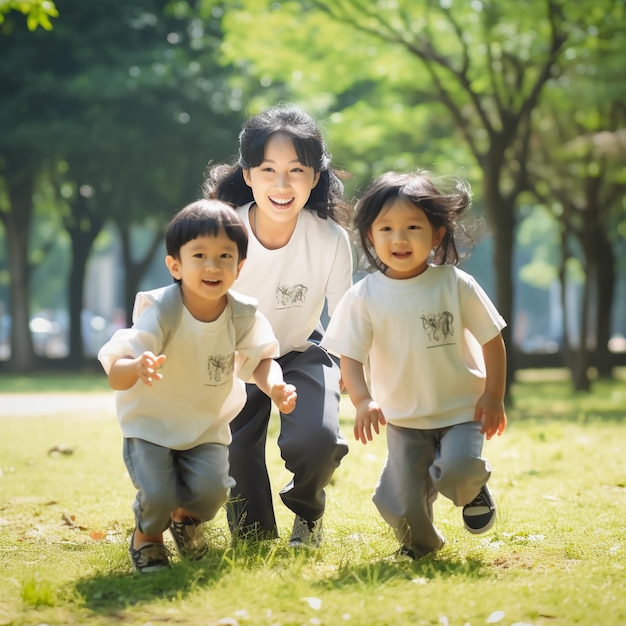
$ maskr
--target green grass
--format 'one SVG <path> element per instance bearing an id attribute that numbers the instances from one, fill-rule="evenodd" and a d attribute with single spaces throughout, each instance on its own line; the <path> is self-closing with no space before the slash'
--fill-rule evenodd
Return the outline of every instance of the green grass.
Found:
<path id="1" fill-rule="evenodd" d="M 100 391 L 111 391 L 105 373 L 94 375 L 93 373 L 81 372 L 76 373 L 60 372 L 58 373 L 43 373 L 35 375 L 20 375 L 4 373 L 0 374 L 0 393 L 22 393 L 71 392 L 78 393 Z"/>
<path id="2" fill-rule="evenodd" d="M 131 501 L 135 495 L 121 457 L 121 436 L 110 406 L 54 416 L 0 417 L 0 626 L 138 624 L 291 626 L 352 624 L 356 626 L 427 624 L 476 625 L 489 623 L 547 625 L 597 624 L 620 626 L 626 623 L 626 439 L 625 435 L 626 387 L 623 380 L 595 383 L 592 395 L 572 394 L 568 383 L 546 371 L 530 376 L 524 372 L 513 388 L 514 405 L 509 411 L 510 426 L 503 437 L 486 443 L 485 452 L 494 470 L 490 484 L 499 507 L 497 525 L 483 537 L 464 532 L 459 511 L 442 497 L 435 505 L 436 520 L 448 542 L 440 553 L 409 564 L 384 559 L 396 550 L 395 539 L 369 499 L 386 455 L 384 436 L 365 446 L 354 443 L 328 490 L 325 545 L 315 554 L 294 554 L 285 546 L 293 518 L 281 503 L 275 504 L 282 536 L 278 541 L 231 547 L 223 512 L 206 529 L 212 547 L 206 558 L 194 564 L 173 560 L 172 571 L 142 576 L 131 571 L 126 545 L 132 526 Z M 274 430 L 268 451 L 273 483 L 277 491 L 288 479 L 277 452 Z M 62 390 L 106 391 L 101 381 L 55 376 Z M 48 378 L 20 382 L 20 393 L 60 390 Z M 344 397 L 342 421 L 345 434 L 351 437 L 352 408 Z"/>

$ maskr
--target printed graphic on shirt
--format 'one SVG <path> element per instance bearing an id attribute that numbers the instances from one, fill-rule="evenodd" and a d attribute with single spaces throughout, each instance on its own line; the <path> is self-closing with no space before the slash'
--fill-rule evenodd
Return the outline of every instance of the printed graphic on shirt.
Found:
<path id="1" fill-rule="evenodd" d="M 296 284 L 294 285 L 280 285 L 277 287 L 275 295 L 276 309 L 285 309 L 303 306 L 306 300 L 306 295 L 308 288 L 302 284 Z"/>
<path id="2" fill-rule="evenodd" d="M 234 369 L 234 354 L 227 354 L 225 355 L 208 355 L 207 374 L 208 381 L 204 386 L 220 386 L 232 380 Z"/>
<path id="3" fill-rule="evenodd" d="M 454 334 L 454 315 L 448 311 L 444 311 L 439 313 L 422 313 L 421 318 L 423 329 L 427 336 L 430 344 L 429 348 L 446 345 L 451 345 L 455 342 L 449 340 Z"/>

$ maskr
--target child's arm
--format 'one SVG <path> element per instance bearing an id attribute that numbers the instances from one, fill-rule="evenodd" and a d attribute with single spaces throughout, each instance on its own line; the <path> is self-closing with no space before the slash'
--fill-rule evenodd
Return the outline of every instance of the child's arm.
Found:
<path id="1" fill-rule="evenodd" d="M 379 425 L 385 425 L 386 421 L 381 408 L 372 398 L 366 383 L 363 366 L 361 362 L 341 355 L 341 371 L 343 383 L 356 410 L 354 429 L 354 436 L 364 444 L 372 440 L 372 428 L 379 435 Z"/>
<path id="2" fill-rule="evenodd" d="M 268 358 L 262 360 L 254 371 L 252 377 L 258 387 L 271 398 L 281 412 L 287 414 L 291 413 L 294 409 L 296 405 L 297 394 L 295 386 L 284 382 L 282 369 L 278 363 L 273 359 Z"/>
<path id="3" fill-rule="evenodd" d="M 116 390 L 125 390 L 131 388 L 139 379 L 148 386 L 152 386 L 153 381 L 162 379 L 162 375 L 156 371 L 167 360 L 165 355 L 155 356 L 152 352 L 147 351 L 135 359 L 129 356 L 117 359 L 110 367 L 108 378 L 110 386 Z"/>
<path id="4" fill-rule="evenodd" d="M 486 370 L 485 390 L 477 402 L 475 409 L 474 419 L 483 423 L 481 433 L 485 434 L 487 439 L 491 439 L 495 434 L 500 435 L 504 432 L 507 422 L 504 404 L 504 399 L 506 380 L 506 349 L 500 333 L 496 337 L 482 346 Z"/>

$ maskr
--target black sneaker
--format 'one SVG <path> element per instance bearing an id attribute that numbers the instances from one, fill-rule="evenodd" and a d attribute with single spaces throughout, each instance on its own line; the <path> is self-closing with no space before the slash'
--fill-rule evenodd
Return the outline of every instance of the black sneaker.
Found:
<path id="1" fill-rule="evenodd" d="M 292 534 L 288 545 L 292 548 L 308 547 L 309 548 L 319 548 L 323 541 L 322 518 L 314 521 L 309 521 L 300 516 L 296 515 Z"/>
<path id="2" fill-rule="evenodd" d="M 131 537 L 129 550 L 132 563 L 136 570 L 141 573 L 148 573 L 171 568 L 170 567 L 167 548 L 161 543 L 146 543 L 137 549 L 134 548 L 134 538 L 135 534 L 134 531 Z"/>
<path id="3" fill-rule="evenodd" d="M 410 548 L 404 545 L 402 545 L 399 550 L 395 553 L 394 557 L 398 560 L 416 560 L 416 555 L 414 551 Z"/>
<path id="4" fill-rule="evenodd" d="M 463 507 L 462 515 L 465 527 L 471 534 L 481 534 L 488 531 L 492 526 L 496 517 L 496 507 L 488 487 L 484 485 L 476 497 L 468 504 Z"/>
<path id="5" fill-rule="evenodd" d="M 181 558 L 196 560 L 200 559 L 208 552 L 208 546 L 203 531 L 203 524 L 197 523 L 188 517 L 181 522 L 171 522 L 170 529 L 178 553 Z"/>

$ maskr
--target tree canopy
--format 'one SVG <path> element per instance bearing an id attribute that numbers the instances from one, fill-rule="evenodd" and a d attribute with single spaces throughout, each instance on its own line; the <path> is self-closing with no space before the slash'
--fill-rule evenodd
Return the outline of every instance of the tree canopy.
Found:
<path id="1" fill-rule="evenodd" d="M 561 256 L 535 245 L 538 255 L 521 274 L 537 282 L 537 269 L 554 263 L 553 276 L 575 260 L 589 281 L 602 251 L 603 282 L 597 284 L 596 309 L 609 314 L 593 331 L 603 344 L 611 326 L 611 268 L 618 262 L 619 234 L 624 227 L 622 152 L 624 121 L 623 55 L 626 47 L 624 4 L 605 0 L 532 0 L 522 4 L 501 0 L 395 0 L 233 0 L 100 2 L 96 5 L 75 0 L 59 0 L 53 29 L 28 31 L 20 15 L 9 11 L 0 27 L 0 79 L 7 88 L 1 96 L 0 122 L 5 130 L 0 138 L 0 215 L 10 240 L 7 258 L 12 284 L 13 315 L 27 309 L 28 279 L 36 260 L 31 243 L 47 249 L 44 236 L 32 237 L 33 211 L 54 207 L 72 245 L 73 314 L 80 308 L 84 268 L 105 220 L 114 223 L 122 244 L 125 269 L 125 300 L 129 302 L 157 244 L 165 218 L 182 202 L 198 193 L 202 170 L 208 160 L 222 160 L 235 153 L 242 118 L 280 100 L 296 101 L 321 121 L 337 166 L 349 170 L 348 190 L 356 196 L 372 177 L 385 170 L 421 168 L 464 176 L 473 183 L 476 208 L 484 212 L 492 233 L 496 300 L 509 325 L 506 338 L 511 348 L 519 305 L 515 291 L 519 269 L 518 241 L 540 231 L 527 222 L 536 214 L 552 219 Z M 132 241 L 139 227 L 146 246 L 142 256 Z"/>

